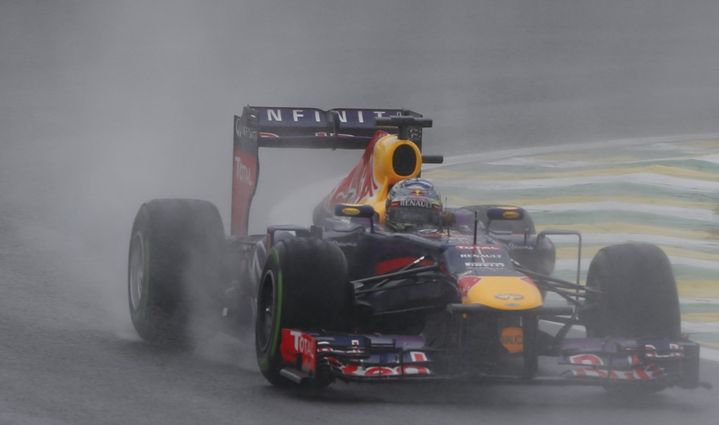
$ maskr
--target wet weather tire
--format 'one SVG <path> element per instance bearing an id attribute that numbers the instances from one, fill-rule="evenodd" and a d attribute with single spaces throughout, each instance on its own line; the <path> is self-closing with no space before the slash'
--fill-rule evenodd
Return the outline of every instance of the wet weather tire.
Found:
<path id="1" fill-rule="evenodd" d="M 679 337 L 681 324 L 676 284 L 669 260 L 662 250 L 653 245 L 632 243 L 606 247 L 600 250 L 594 258 L 589 268 L 587 281 L 588 287 L 600 290 L 601 294 L 589 294 L 587 300 L 587 308 L 582 316 L 586 326 L 588 337 L 665 338 L 675 339 Z M 666 384 L 651 382 L 606 384 L 604 388 L 616 396 L 651 394 L 666 389 Z"/>
<path id="2" fill-rule="evenodd" d="M 589 294 L 587 301 L 588 311 L 584 314 L 588 337 L 664 338 L 678 338 L 680 334 L 680 319 L 678 298 L 675 280 L 668 257 L 658 247 L 648 244 L 630 243 L 606 247 L 600 250 L 594 258 L 589 268 L 587 282 L 588 286 L 599 290 L 601 295 Z"/>
<path id="3" fill-rule="evenodd" d="M 215 206 L 206 201 L 183 199 L 161 199 L 148 202 L 142 205 L 135 218 L 130 239 L 128 274 L 128 294 L 130 313 L 133 325 L 142 339 L 155 344 L 187 348 L 191 341 L 191 328 L 194 318 L 207 299 L 212 286 L 217 284 L 220 272 L 221 254 L 224 241 L 224 231 L 220 216 Z"/>
<path id="4" fill-rule="evenodd" d="M 341 331 L 346 330 L 351 308 L 351 288 L 347 276 L 347 264 L 343 253 L 336 245 L 320 239 L 304 238 L 292 238 L 280 242 L 274 246 L 270 252 L 262 274 L 258 290 L 255 341 L 258 364 L 263 376 L 272 384 L 278 386 L 286 386 L 292 383 L 280 375 L 282 364 L 280 349 L 282 328 L 292 328 L 304 330 L 328 330 Z M 314 382 L 315 386 L 322 386 L 329 383 L 329 375 L 323 372 L 322 376 L 316 376 Z"/>

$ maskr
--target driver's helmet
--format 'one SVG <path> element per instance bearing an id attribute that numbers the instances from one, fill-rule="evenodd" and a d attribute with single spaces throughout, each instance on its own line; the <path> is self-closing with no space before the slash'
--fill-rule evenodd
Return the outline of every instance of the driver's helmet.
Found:
<path id="1" fill-rule="evenodd" d="M 400 232 L 434 228 L 441 229 L 442 204 L 440 196 L 435 189 L 433 184 L 424 179 L 415 178 L 403 180 L 395 184 L 389 192 L 386 203 L 385 222 L 390 229 Z"/>

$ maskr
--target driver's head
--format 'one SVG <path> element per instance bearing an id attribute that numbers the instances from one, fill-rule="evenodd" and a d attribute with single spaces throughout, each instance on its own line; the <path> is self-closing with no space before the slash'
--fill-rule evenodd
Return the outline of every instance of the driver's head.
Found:
<path id="1" fill-rule="evenodd" d="M 385 222 L 390 229 L 401 232 L 431 228 L 440 229 L 442 225 L 441 215 L 442 211 L 442 205 L 441 198 L 430 181 L 418 178 L 399 181 L 391 189 L 387 197 Z"/>

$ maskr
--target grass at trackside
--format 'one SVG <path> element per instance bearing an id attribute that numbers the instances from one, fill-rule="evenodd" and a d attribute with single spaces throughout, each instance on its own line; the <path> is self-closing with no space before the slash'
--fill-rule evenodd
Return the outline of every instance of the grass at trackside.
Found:
<path id="1" fill-rule="evenodd" d="M 603 145 L 570 147 L 547 151 L 519 151 L 450 160 L 447 165 L 426 170 L 425 176 L 435 181 L 449 206 L 481 204 L 505 204 L 522 206 L 530 213 L 538 230 L 578 230 L 585 236 L 582 252 L 581 283 L 586 282 L 586 273 L 592 258 L 603 246 L 631 241 L 657 244 L 670 258 L 681 302 L 682 320 L 702 324 L 692 331 L 691 326 L 687 327 L 693 338 L 708 347 L 719 348 L 719 332 L 712 331 L 719 320 L 719 185 L 719 139 L 668 141 L 639 144 L 616 143 Z M 555 238 L 558 264 L 554 276 L 571 281 L 576 280 L 576 265 L 570 260 L 576 258 L 575 241 L 570 238 Z"/>
<path id="2" fill-rule="evenodd" d="M 712 322 L 719 323 L 719 312 L 699 312 L 695 313 L 682 313 L 682 320 L 686 321 L 695 322 Z"/>
<path id="3" fill-rule="evenodd" d="M 702 298 L 719 299 L 719 280 L 679 280 L 677 285 L 680 298 Z"/>

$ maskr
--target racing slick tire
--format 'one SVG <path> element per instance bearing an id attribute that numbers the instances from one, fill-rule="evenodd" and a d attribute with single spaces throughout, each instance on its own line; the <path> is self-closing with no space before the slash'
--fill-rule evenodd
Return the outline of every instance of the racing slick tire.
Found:
<path id="1" fill-rule="evenodd" d="M 218 284 L 221 268 L 221 257 L 224 241 L 224 230 L 219 212 L 214 205 L 206 201 L 186 199 L 156 199 L 142 205 L 135 218 L 130 241 L 128 272 L 128 296 L 131 319 L 136 330 L 143 340 L 160 345 L 186 349 L 192 345 L 200 316 L 209 310 L 207 304 L 212 285 Z"/>
<path id="2" fill-rule="evenodd" d="M 283 365 L 280 352 L 281 328 L 292 328 L 306 330 L 323 330 L 346 331 L 350 317 L 353 291 L 347 276 L 347 264 L 343 253 L 337 245 L 324 240 L 312 238 L 290 238 L 277 243 L 270 252 L 262 274 L 258 290 L 255 336 L 256 351 L 259 369 L 265 378 L 273 385 L 282 387 L 292 385 L 291 381 L 280 375 Z M 331 382 L 330 370 L 321 367 L 312 381 L 312 387 L 324 387 Z"/>
<path id="3" fill-rule="evenodd" d="M 679 306 L 676 284 L 670 263 L 665 253 L 653 244 L 627 243 L 603 248 L 596 255 L 590 264 L 587 280 L 588 287 L 600 290 L 600 294 L 587 293 L 587 307 L 582 315 L 586 328 L 588 337 L 665 338 L 675 339 L 680 337 L 681 325 Z M 665 386 L 653 383 L 638 383 L 638 385 L 609 385 L 604 387 L 612 392 L 625 393 L 629 391 L 654 392 L 662 390 Z"/>

